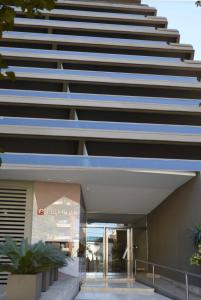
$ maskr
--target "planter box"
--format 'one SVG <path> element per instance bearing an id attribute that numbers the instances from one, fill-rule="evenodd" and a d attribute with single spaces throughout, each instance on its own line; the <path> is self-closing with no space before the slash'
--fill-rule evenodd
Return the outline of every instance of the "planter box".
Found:
<path id="1" fill-rule="evenodd" d="M 58 279 L 59 273 L 58 268 L 54 268 L 54 281 L 57 281 Z"/>
<path id="2" fill-rule="evenodd" d="M 12 274 L 8 276 L 8 283 L 6 288 L 7 292 L 7 299 L 10 300 L 37 300 L 40 298 L 42 285 L 42 273 L 38 273 L 40 274 L 28 275 Z"/>
<path id="3" fill-rule="evenodd" d="M 50 270 L 50 278 L 49 285 L 51 286 L 53 284 L 54 280 L 54 270 L 52 267 Z"/>
<path id="4" fill-rule="evenodd" d="M 43 292 L 47 291 L 50 285 L 50 270 L 43 272 L 42 275 L 42 292 Z"/>

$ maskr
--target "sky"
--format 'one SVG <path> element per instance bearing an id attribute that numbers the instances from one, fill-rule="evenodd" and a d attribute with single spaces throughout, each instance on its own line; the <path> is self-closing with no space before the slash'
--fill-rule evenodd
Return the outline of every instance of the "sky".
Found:
<path id="1" fill-rule="evenodd" d="M 195 59 L 201 60 L 201 7 L 197 7 L 194 0 L 142 0 L 142 4 L 147 4 L 151 6 L 156 7 L 158 11 L 157 16 L 168 17 L 168 28 L 173 29 L 178 29 L 180 33 L 181 37 L 181 43 L 192 44 L 195 50 Z"/>

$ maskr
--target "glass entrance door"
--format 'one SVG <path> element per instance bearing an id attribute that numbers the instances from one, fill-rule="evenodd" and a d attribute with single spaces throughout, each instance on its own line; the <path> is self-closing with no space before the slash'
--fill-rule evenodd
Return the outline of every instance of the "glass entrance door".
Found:
<path id="1" fill-rule="evenodd" d="M 105 231 L 105 275 L 109 277 L 130 278 L 134 275 L 132 271 L 133 269 L 132 248 L 132 228 L 106 228 Z"/>
<path id="2" fill-rule="evenodd" d="M 118 227 L 88 227 L 87 229 L 86 262 L 87 272 L 89 276 L 128 278 L 133 278 L 133 239 L 132 228 Z"/>

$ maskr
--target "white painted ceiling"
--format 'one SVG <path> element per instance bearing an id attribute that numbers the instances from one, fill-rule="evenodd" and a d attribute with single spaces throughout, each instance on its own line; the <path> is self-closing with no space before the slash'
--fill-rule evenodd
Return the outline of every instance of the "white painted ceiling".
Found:
<path id="1" fill-rule="evenodd" d="M 139 214 L 146 214 L 153 210 L 157 206 L 169 196 L 172 192 L 195 176 L 195 173 L 159 172 L 128 170 L 86 169 L 71 169 L 43 168 L 39 169 L 31 168 L 16 169 L 14 167 L 10 168 L 0 169 L 0 179 L 11 180 L 47 181 L 73 183 L 81 183 L 85 203 L 88 212 L 104 213 Z"/>

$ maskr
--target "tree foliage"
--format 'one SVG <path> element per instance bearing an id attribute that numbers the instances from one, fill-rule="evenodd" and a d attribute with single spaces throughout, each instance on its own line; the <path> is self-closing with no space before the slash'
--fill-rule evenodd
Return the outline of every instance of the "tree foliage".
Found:
<path id="1" fill-rule="evenodd" d="M 51 10 L 54 8 L 55 4 L 55 0 L 1 0 L 0 5 L 0 39 L 2 38 L 3 34 L 4 31 L 8 31 L 13 29 L 15 19 L 16 15 L 15 9 L 14 7 L 20 8 L 25 15 L 25 16 L 33 18 L 36 14 L 40 14 L 42 10 L 46 9 L 47 10 Z M 13 80 L 15 79 L 15 74 L 12 72 L 7 70 L 8 66 L 6 62 L 3 59 L 2 55 L 0 53 L 0 70 L 1 68 L 0 76 L 0 80 L 6 78 Z"/>

